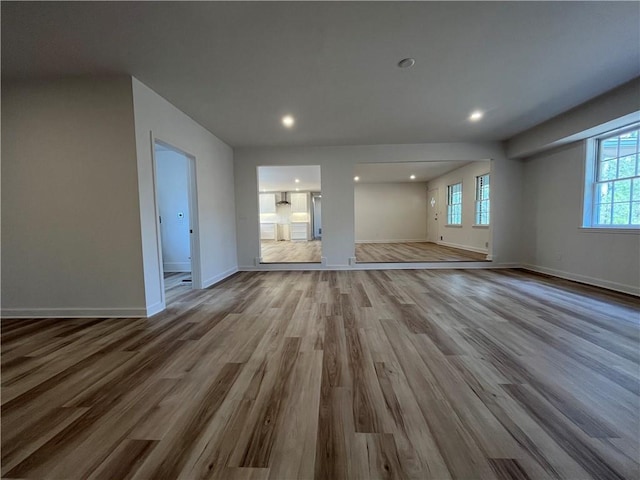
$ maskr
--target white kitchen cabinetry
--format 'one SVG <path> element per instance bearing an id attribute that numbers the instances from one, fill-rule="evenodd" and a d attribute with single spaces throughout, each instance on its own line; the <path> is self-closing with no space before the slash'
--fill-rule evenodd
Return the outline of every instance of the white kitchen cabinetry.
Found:
<path id="1" fill-rule="evenodd" d="M 304 223 L 300 222 L 301 223 L 291 223 L 290 228 L 290 236 L 292 241 L 308 241 L 308 223 Z"/>
<path id="2" fill-rule="evenodd" d="M 260 214 L 276 214 L 276 197 L 274 193 L 261 193 L 259 196 L 259 200 Z"/>
<path id="3" fill-rule="evenodd" d="M 299 213 L 308 213 L 308 193 L 290 193 L 291 211 L 292 214 Z"/>
<path id="4" fill-rule="evenodd" d="M 276 240 L 276 223 L 260 223 L 260 236 L 261 240 Z"/>

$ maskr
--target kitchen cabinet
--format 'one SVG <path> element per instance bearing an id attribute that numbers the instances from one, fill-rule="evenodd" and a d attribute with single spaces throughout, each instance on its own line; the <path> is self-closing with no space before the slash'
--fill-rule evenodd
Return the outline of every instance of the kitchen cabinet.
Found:
<path id="1" fill-rule="evenodd" d="M 292 214 L 299 213 L 308 213 L 308 193 L 290 193 L 291 211 Z"/>
<path id="2" fill-rule="evenodd" d="M 260 240 L 276 240 L 276 223 L 260 223 Z"/>
<path id="3" fill-rule="evenodd" d="M 259 202 L 260 214 L 276 214 L 276 198 L 275 193 L 261 193 L 259 196 Z"/>
<path id="4" fill-rule="evenodd" d="M 291 223 L 290 228 L 290 237 L 292 241 L 308 241 L 308 223 L 304 223 L 300 222 L 301 223 Z"/>

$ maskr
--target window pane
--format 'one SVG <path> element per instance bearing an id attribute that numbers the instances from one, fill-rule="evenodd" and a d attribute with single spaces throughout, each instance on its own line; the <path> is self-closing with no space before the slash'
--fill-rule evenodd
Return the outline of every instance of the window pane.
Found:
<path id="1" fill-rule="evenodd" d="M 621 157 L 631 154 L 635 153 L 637 150 L 637 131 L 633 131 L 626 134 L 621 135 L 620 139 L 618 156 Z"/>
<path id="2" fill-rule="evenodd" d="M 629 203 L 613 203 L 613 211 L 612 224 L 617 225 L 624 225 L 629 223 L 630 205 Z"/>
<path id="3" fill-rule="evenodd" d="M 613 202 L 629 202 L 631 199 L 631 180 L 618 180 L 620 181 L 613 182 L 614 186 Z"/>
<path id="4" fill-rule="evenodd" d="M 631 220 L 631 224 L 636 225 L 640 225 L 640 202 L 633 202 L 632 205 Z"/>
<path id="5" fill-rule="evenodd" d="M 613 138 L 604 140 L 601 143 L 601 150 L 600 155 L 602 160 L 617 158 L 618 154 L 618 137 Z"/>
<path id="6" fill-rule="evenodd" d="M 640 201 L 640 123 L 620 130 L 608 137 L 597 139 L 597 157 L 595 161 L 595 170 L 587 168 L 588 175 L 595 173 L 594 177 L 586 178 L 587 182 L 591 182 L 591 188 L 585 190 L 585 214 L 584 222 L 585 226 L 594 225 L 613 226 L 630 225 L 639 226 L 638 219 L 637 205 Z"/>
<path id="7" fill-rule="evenodd" d="M 597 185 L 596 193 L 596 197 L 595 199 L 596 203 L 608 203 L 612 202 L 613 198 L 613 182 L 608 182 L 606 183 L 602 183 Z"/>
<path id="8" fill-rule="evenodd" d="M 618 172 L 618 178 L 623 178 L 632 177 L 635 175 L 636 167 L 636 154 L 623 157 L 619 159 Z"/>
<path id="9" fill-rule="evenodd" d="M 633 189 L 632 196 L 632 200 L 635 201 L 640 201 L 640 178 L 636 178 L 632 180 L 632 191 Z"/>
<path id="10" fill-rule="evenodd" d="M 604 161 L 600 163 L 599 174 L 599 180 L 603 181 L 610 180 L 617 178 L 617 160 L 613 159 L 615 160 Z"/>
<path id="11" fill-rule="evenodd" d="M 609 204 L 596 205 L 596 220 L 597 224 L 602 225 L 609 225 L 611 222 L 611 205 Z"/>

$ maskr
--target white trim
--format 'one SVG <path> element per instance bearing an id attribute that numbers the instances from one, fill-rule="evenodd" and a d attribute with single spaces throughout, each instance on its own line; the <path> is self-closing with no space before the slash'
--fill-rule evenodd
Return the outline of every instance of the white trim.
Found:
<path id="1" fill-rule="evenodd" d="M 289 271 L 322 270 L 348 270 L 352 267 L 348 265 L 325 265 L 321 263 L 262 263 L 255 266 L 239 266 L 237 271 Z"/>
<path id="2" fill-rule="evenodd" d="M 198 197 L 197 188 L 197 162 L 195 156 L 155 136 L 150 130 L 152 159 L 154 200 L 156 231 L 156 240 L 158 252 L 159 277 L 161 294 L 161 300 L 160 304 L 166 305 L 164 274 L 164 264 L 162 256 L 161 228 L 159 220 L 159 208 L 157 182 L 157 171 L 156 144 L 182 155 L 187 159 L 188 165 L 188 183 L 187 190 L 189 203 L 190 235 L 190 252 L 191 258 L 189 270 L 192 277 L 191 288 L 195 290 L 203 288 L 201 269 L 201 263 L 199 231 Z"/>
<path id="3" fill-rule="evenodd" d="M 468 261 L 459 262 L 436 262 L 394 263 L 356 263 L 352 265 L 330 265 L 324 266 L 320 264 L 288 264 L 284 263 L 280 264 L 263 264 L 258 267 L 252 266 L 240 266 L 238 271 L 309 271 L 313 270 L 326 271 L 357 270 L 415 270 L 458 269 L 462 270 L 467 269 L 506 269 L 521 268 L 520 264 L 516 263 L 498 264 L 490 262 L 484 262 Z"/>
<path id="4" fill-rule="evenodd" d="M 461 224 L 445 224 L 444 227 L 447 228 L 463 228 L 463 225 Z"/>
<path id="5" fill-rule="evenodd" d="M 530 264 L 522 264 L 523 269 L 545 274 L 573 281 L 620 292 L 636 296 L 640 296 L 640 287 L 638 286 L 628 285 L 578 274 L 573 273 Z"/>
<path id="6" fill-rule="evenodd" d="M 191 262 L 165 262 L 163 266 L 163 270 L 165 273 L 172 272 L 191 272 Z"/>
<path id="7" fill-rule="evenodd" d="M 155 304 L 146 308 L 146 317 L 150 317 L 164 310 L 165 310 L 166 306 L 164 302 L 159 302 Z"/>
<path id="8" fill-rule="evenodd" d="M 496 265 L 490 262 L 464 261 L 454 261 L 450 262 L 426 262 L 404 263 L 359 263 L 354 266 L 353 270 L 413 270 L 420 269 L 429 270 L 452 269 L 457 269 L 461 270 L 468 269 L 483 269 L 506 268 L 518 268 L 519 264 Z"/>
<path id="9" fill-rule="evenodd" d="M 425 243 L 430 242 L 425 238 L 420 239 L 394 239 L 372 240 L 356 240 L 355 242 L 356 244 L 365 243 Z"/>
<path id="10" fill-rule="evenodd" d="M 145 318 L 147 315 L 147 308 L 79 308 L 71 307 L 69 308 L 3 308 L 0 313 L 1 318 L 89 318 Z"/>
<path id="11" fill-rule="evenodd" d="M 198 192 L 197 179 L 197 162 L 196 157 L 183 151 L 188 160 L 188 171 L 189 177 L 188 192 L 190 224 L 190 255 L 192 283 L 192 289 L 199 289 L 203 288 L 201 264 L 202 260 L 201 254 L 199 220 Z"/>
<path id="12" fill-rule="evenodd" d="M 159 304 L 166 305 L 165 291 L 164 274 L 162 270 L 163 266 L 162 248 L 161 237 L 161 227 L 159 219 L 160 215 L 159 212 L 158 189 L 156 148 L 155 150 L 156 141 L 153 131 L 150 132 L 152 166 L 152 184 L 154 207 L 155 216 L 156 238 L 157 259 L 158 269 L 158 278 L 160 294 L 160 300 Z"/>
<path id="13" fill-rule="evenodd" d="M 621 234 L 629 234 L 640 235 L 640 227 L 582 227 L 578 227 L 579 232 L 584 233 L 598 233 Z"/>
<path id="14" fill-rule="evenodd" d="M 202 288 L 207 288 L 212 285 L 219 282 L 232 275 L 239 271 L 238 267 L 234 267 L 219 274 L 213 276 L 205 280 L 202 284 Z"/>
<path id="15" fill-rule="evenodd" d="M 478 253 L 488 254 L 488 249 L 484 249 L 476 247 L 469 246 L 453 243 L 442 241 L 438 241 L 437 244 L 440 245 L 470 251 Z"/>

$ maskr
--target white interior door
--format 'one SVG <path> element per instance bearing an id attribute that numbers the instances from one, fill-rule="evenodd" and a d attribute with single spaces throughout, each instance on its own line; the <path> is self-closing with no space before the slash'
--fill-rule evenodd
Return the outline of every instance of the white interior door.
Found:
<path id="1" fill-rule="evenodd" d="M 436 243 L 439 239 L 439 207 L 440 209 L 438 194 L 438 189 L 428 190 L 428 205 L 427 210 L 428 214 L 427 223 L 427 238 L 429 242 Z"/>

